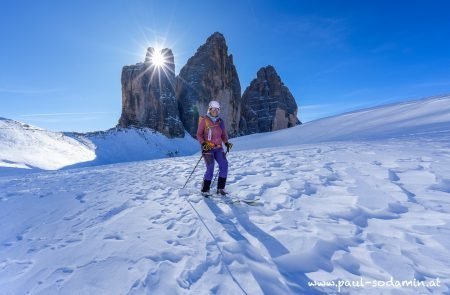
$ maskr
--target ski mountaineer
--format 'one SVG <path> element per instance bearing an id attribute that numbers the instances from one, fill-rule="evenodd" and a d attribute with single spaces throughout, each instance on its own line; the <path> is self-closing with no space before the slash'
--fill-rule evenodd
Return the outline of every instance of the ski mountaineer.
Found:
<path id="1" fill-rule="evenodd" d="M 217 187 L 217 194 L 224 196 L 228 193 L 224 189 L 225 188 L 228 171 L 228 162 L 222 145 L 222 141 L 225 145 L 228 153 L 230 151 L 233 145 L 228 142 L 228 137 L 223 120 L 219 117 L 220 111 L 220 103 L 214 100 L 209 103 L 207 114 L 200 117 L 196 136 L 202 148 L 202 153 L 206 166 L 206 170 L 201 191 L 202 195 L 206 196 L 210 195 L 210 188 L 213 176 L 215 161 L 217 161 L 219 168 L 219 175 Z"/>

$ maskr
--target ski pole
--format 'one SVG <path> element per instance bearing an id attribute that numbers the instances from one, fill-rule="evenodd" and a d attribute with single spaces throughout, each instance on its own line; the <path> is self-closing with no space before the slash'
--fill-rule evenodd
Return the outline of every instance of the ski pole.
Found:
<path id="1" fill-rule="evenodd" d="M 201 160 L 203 157 L 203 152 L 202 154 L 193 170 L 187 180 L 183 187 L 183 189 L 184 189 L 191 177 L 195 170 L 199 164 Z"/>

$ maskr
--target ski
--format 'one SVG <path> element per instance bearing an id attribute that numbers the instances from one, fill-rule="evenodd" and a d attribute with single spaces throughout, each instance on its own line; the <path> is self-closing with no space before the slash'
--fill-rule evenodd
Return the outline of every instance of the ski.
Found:
<path id="1" fill-rule="evenodd" d="M 203 195 L 204 198 L 209 199 L 215 202 L 234 205 L 239 204 L 243 204 L 251 206 L 262 206 L 263 204 L 260 200 L 259 198 L 252 200 L 247 200 L 235 198 L 233 198 L 226 196 L 218 196 L 211 194 L 207 195 Z"/>
<path id="2" fill-rule="evenodd" d="M 255 206 L 263 206 L 263 204 L 260 200 L 259 197 L 258 199 L 250 200 L 239 200 L 239 202 L 242 202 L 248 205 Z"/>
<path id="3" fill-rule="evenodd" d="M 263 204 L 260 200 L 259 198 L 257 199 L 252 200 L 238 199 L 233 199 L 233 201 L 239 204 L 243 204 L 251 206 L 263 206 Z"/>
<path id="4" fill-rule="evenodd" d="M 239 203 L 230 198 L 223 197 L 219 197 L 215 195 L 211 194 L 209 195 L 203 195 L 203 197 L 217 203 L 230 204 L 236 204 Z"/>

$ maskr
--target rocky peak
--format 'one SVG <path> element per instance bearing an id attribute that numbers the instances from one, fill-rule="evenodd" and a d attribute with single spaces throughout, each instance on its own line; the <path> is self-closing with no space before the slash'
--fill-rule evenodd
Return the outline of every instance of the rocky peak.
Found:
<path id="1" fill-rule="evenodd" d="M 263 67 L 257 71 L 257 79 L 263 80 L 267 78 L 273 79 L 278 81 L 281 82 L 281 78 L 278 75 L 275 69 L 272 65 L 267 65 L 269 66 Z"/>
<path id="2" fill-rule="evenodd" d="M 157 53 L 154 48 L 148 47 L 144 63 L 139 63 L 135 65 L 122 67 L 122 113 L 118 124 L 122 127 L 128 127 L 132 126 L 141 127 L 147 127 L 160 132 L 170 137 L 184 137 L 184 129 L 179 117 L 178 107 L 175 94 L 175 73 L 174 57 L 171 50 L 166 48 Z M 160 68 L 153 63 L 154 54 L 161 54 L 165 60 L 165 64 Z"/>
<path id="3" fill-rule="evenodd" d="M 159 53 L 164 60 L 164 67 L 166 70 L 170 70 L 171 73 L 174 73 L 175 69 L 174 56 L 172 50 L 167 48 L 163 48 Z M 157 52 L 156 51 L 153 47 L 148 47 L 145 59 L 145 63 L 147 67 L 152 66 L 152 61 L 154 56 Z"/>
<path id="4" fill-rule="evenodd" d="M 205 45 L 215 46 L 222 47 L 227 47 L 225 38 L 222 33 L 216 32 L 212 34 L 212 35 L 208 37 L 205 43 Z"/>
<path id="5" fill-rule="evenodd" d="M 234 136 L 238 135 L 239 129 L 241 89 L 237 72 L 233 62 L 232 56 L 228 54 L 228 48 L 224 36 L 217 32 L 208 37 L 204 45 L 199 47 L 195 55 L 190 58 L 187 63 L 181 70 L 177 80 L 177 95 L 180 113 L 180 117 L 187 131 L 193 136 L 196 132 L 199 115 L 206 115 L 208 103 L 212 100 L 216 100 L 220 102 L 221 106 L 221 117 L 224 121 L 228 132 L 230 136 Z"/>
<path id="6" fill-rule="evenodd" d="M 242 135 L 255 133 L 272 131 L 292 127 L 296 125 L 301 124 L 297 117 L 298 108 L 294 98 L 287 87 L 284 84 L 273 66 L 269 65 L 258 70 L 257 76 L 246 89 L 242 97 L 242 108 L 240 126 L 240 133 Z"/>
<path id="7" fill-rule="evenodd" d="M 145 63 L 151 63 L 152 61 L 153 56 L 155 53 L 155 49 L 153 47 L 149 47 L 148 46 L 146 55 L 145 59 Z"/>

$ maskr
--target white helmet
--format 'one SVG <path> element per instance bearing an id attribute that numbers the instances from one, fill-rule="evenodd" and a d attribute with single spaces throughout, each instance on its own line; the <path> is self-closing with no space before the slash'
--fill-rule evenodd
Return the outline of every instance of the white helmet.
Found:
<path id="1" fill-rule="evenodd" d="M 208 109 L 213 108 L 219 109 L 220 111 L 220 106 L 219 102 L 213 100 L 213 102 L 212 100 L 209 104 Z"/>

